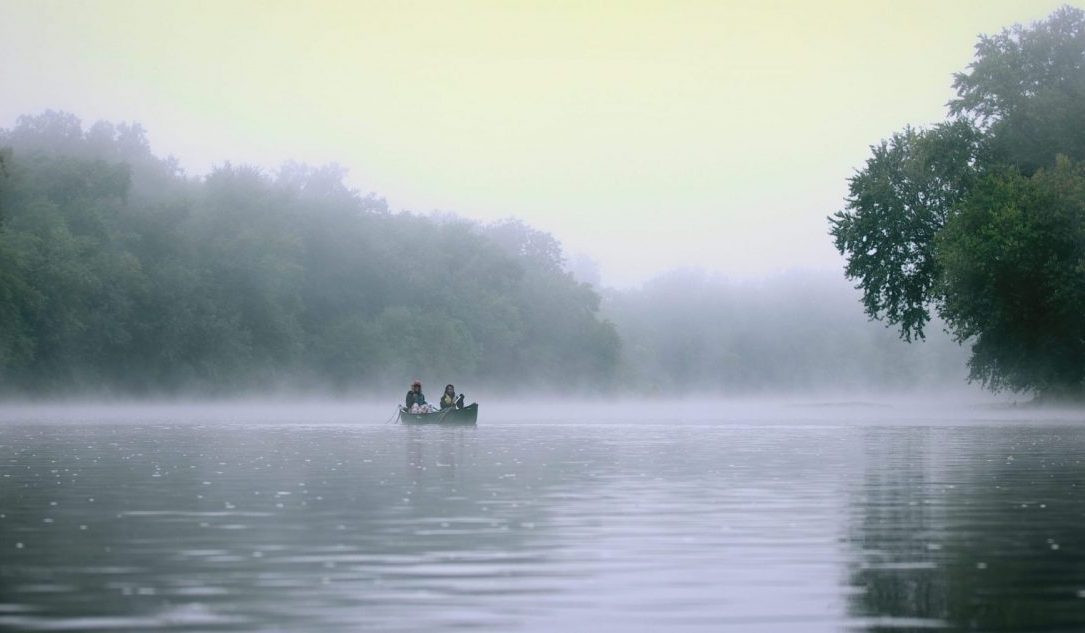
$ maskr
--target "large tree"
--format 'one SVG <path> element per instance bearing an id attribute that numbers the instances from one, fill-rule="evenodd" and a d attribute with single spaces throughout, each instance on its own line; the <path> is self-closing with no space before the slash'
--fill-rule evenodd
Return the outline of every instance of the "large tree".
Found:
<path id="1" fill-rule="evenodd" d="M 958 340 L 972 343 L 971 377 L 992 389 L 1031 390 L 1040 393 L 1081 394 L 1085 375 L 1085 314 L 1081 297 L 1085 296 L 1085 241 L 1080 228 L 1085 217 L 1085 189 L 1080 184 L 1085 148 L 1085 11 L 1064 6 L 1044 21 L 979 38 L 974 62 L 953 80 L 958 96 L 949 103 L 949 121 L 925 130 L 908 128 L 873 147 L 867 163 L 850 181 L 846 207 L 829 218 L 835 246 L 847 259 L 845 274 L 859 283 L 868 315 L 898 326 L 903 339 L 922 338 L 933 309 L 942 317 Z"/>
<path id="2" fill-rule="evenodd" d="M 1056 165 L 1027 177 L 1008 167 L 983 177 L 937 237 L 937 251 L 943 269 L 941 314 L 955 326 L 958 336 L 972 340 L 971 375 L 993 388 L 1034 389 L 1049 395 L 1076 395 L 1085 379 L 1085 167 L 1061 156 Z"/>

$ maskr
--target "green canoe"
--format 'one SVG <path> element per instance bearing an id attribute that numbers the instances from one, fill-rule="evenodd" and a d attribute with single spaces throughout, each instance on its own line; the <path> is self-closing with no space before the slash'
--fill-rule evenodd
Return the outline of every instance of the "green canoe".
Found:
<path id="1" fill-rule="evenodd" d="M 432 424 L 455 425 L 476 425 L 478 413 L 478 403 L 473 403 L 460 409 L 451 408 L 431 413 L 410 413 L 401 405 L 399 412 L 399 418 L 402 423 L 409 424 Z"/>

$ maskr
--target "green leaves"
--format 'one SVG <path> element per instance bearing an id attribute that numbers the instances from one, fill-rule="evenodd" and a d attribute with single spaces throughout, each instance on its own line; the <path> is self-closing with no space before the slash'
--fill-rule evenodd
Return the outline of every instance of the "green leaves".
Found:
<path id="1" fill-rule="evenodd" d="M 1043 393 L 1081 393 L 1085 374 L 1085 199 L 1080 162 L 1085 156 L 1085 11 L 1064 6 L 1042 22 L 1027 27 L 1015 26 L 997 35 L 981 37 L 973 64 L 953 78 L 958 97 L 949 104 L 953 120 L 924 131 L 909 128 L 876 146 L 864 169 L 851 179 L 846 209 L 829 217 L 834 244 L 847 259 L 845 274 L 858 282 L 867 314 L 899 326 L 903 339 L 921 338 L 932 308 L 937 309 L 959 341 L 972 343 L 971 377 L 992 389 L 1034 390 Z"/>
<path id="2" fill-rule="evenodd" d="M 925 132 L 909 128 L 876 146 L 864 169 L 851 179 L 846 209 L 830 217 L 831 233 L 837 249 L 848 257 L 845 273 L 849 278 L 860 280 L 865 308 L 869 315 L 900 326 L 901 336 L 906 340 L 923 337 L 923 329 L 930 318 L 928 306 L 938 298 L 935 293 L 940 270 L 934 255 L 933 240 L 958 202 L 967 194 L 978 175 L 978 164 L 983 151 L 981 136 L 971 124 L 961 121 L 941 125 Z"/>
<path id="3" fill-rule="evenodd" d="M 976 47 L 976 58 L 967 71 L 955 75 L 953 84 L 958 96 L 948 104 L 953 116 L 974 121 L 990 133 L 992 148 L 1001 162 L 1015 165 L 1027 175 L 1053 163 L 1056 154 L 1063 154 L 1074 160 L 1085 160 L 1085 63 L 1085 11 L 1064 5 L 1046 20 L 1027 27 L 1017 25 L 993 36 L 982 36 Z"/>
<path id="4" fill-rule="evenodd" d="M 517 221 L 486 227 L 457 218 L 389 213 L 383 199 L 358 194 L 343 183 L 345 171 L 334 165 L 316 169 L 289 163 L 275 176 L 253 168 L 224 165 L 202 180 L 186 179 L 174 163 L 151 156 L 140 126 L 97 124 L 85 133 L 77 118 L 51 111 L 38 117 L 24 117 L 14 130 L 0 131 L 0 144 L 14 149 L 1 154 L 0 201 L 6 214 L 0 226 L 0 378 L 8 389 L 46 390 L 79 387 L 137 391 L 165 391 L 186 388 L 223 392 L 254 388 L 400 388 L 406 378 L 427 375 L 456 382 L 515 375 L 522 385 L 608 381 L 616 370 L 618 341 L 611 325 L 598 319 L 599 296 L 564 272 L 560 242 Z"/>
<path id="5" fill-rule="evenodd" d="M 1008 167 L 984 178 L 938 238 L 938 252 L 945 271 L 942 282 L 944 296 L 943 315 L 953 323 L 960 339 L 974 339 L 971 376 L 993 389 L 1036 389 L 1042 392 L 1068 393 L 1080 387 L 1085 376 L 1085 219 L 1085 167 L 1061 156 L 1055 167 L 1027 177 Z"/>

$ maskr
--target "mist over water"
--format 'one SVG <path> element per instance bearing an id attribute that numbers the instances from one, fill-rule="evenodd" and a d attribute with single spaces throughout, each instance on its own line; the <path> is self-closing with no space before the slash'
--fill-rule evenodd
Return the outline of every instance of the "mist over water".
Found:
<path id="1" fill-rule="evenodd" d="M 990 0 L 922 7 L 900 3 L 256 3 L 8 2 L 0 6 L 0 304 L 0 631 L 688 631 L 692 632 L 1085 631 L 1085 275 L 1085 11 L 1046 0 Z M 432 412 L 449 382 L 452 408 Z"/>
<path id="2" fill-rule="evenodd" d="M 477 428 L 407 427 L 387 421 L 390 407 L 373 403 L 102 407 L 4 408 L 0 420 L 0 626 L 6 630 L 424 630 L 460 628 L 537 631 L 588 627 L 608 630 L 865 631 L 937 627 L 1012 630 L 1070 630 L 1085 618 L 1081 537 L 1081 412 L 1037 410 L 960 399 L 937 402 L 773 402 L 567 403 L 545 408 L 512 401 L 483 406 Z"/>
<path id="3" fill-rule="evenodd" d="M 240 394 L 369 395 L 398 391 L 411 378 L 421 378 L 432 391 L 449 381 L 477 393 L 489 389 L 501 397 L 560 392 L 584 397 L 637 394 L 654 398 L 688 394 L 750 395 L 825 391 L 942 389 L 964 384 L 967 351 L 932 322 L 926 342 L 911 344 L 864 314 L 859 293 L 842 275 L 799 270 L 757 280 L 738 280 L 697 270 L 663 272 L 637 288 L 602 287 L 590 267 L 567 253 L 560 239 L 514 218 L 486 224 L 449 214 L 393 212 L 385 200 L 348 187 L 343 167 L 285 164 L 274 173 L 227 163 L 204 178 L 189 178 L 173 158 L 156 157 L 140 124 L 84 123 L 72 113 L 49 111 L 20 118 L 12 129 L 0 129 L 0 253 L 5 269 L 0 335 L 0 396 L 235 397 Z"/>

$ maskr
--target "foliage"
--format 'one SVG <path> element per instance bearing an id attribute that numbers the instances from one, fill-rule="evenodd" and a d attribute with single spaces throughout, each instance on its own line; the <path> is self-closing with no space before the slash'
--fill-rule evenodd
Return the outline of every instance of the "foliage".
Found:
<path id="1" fill-rule="evenodd" d="M 99 123 L 87 130 L 69 113 L 45 112 L 0 133 L 5 174 L 0 195 L 0 379 L 9 390 L 42 391 L 77 388 L 146 392 L 328 386 L 339 389 L 387 388 L 419 375 L 456 383 L 515 376 L 514 389 L 547 383 L 568 386 L 611 381 L 617 365 L 618 338 L 612 325 L 598 318 L 599 296 L 564 272 L 560 243 L 548 235 L 516 222 L 485 226 L 457 219 L 391 213 L 382 199 L 349 189 L 342 168 L 287 164 L 276 174 L 225 164 L 203 179 L 186 178 L 174 161 L 153 156 L 140 126 Z"/>
<path id="2" fill-rule="evenodd" d="M 955 74 L 953 84 L 958 96 L 949 103 L 951 115 L 983 125 L 999 162 L 1015 165 L 1027 175 L 1052 163 L 1057 153 L 1078 161 L 1085 160 L 1085 97 L 1085 11 L 1066 6 L 1055 11 L 1047 20 L 1028 26 L 1016 25 L 994 36 L 981 36 L 976 47 L 976 58 L 966 72 Z"/>
<path id="3" fill-rule="evenodd" d="M 983 179 L 938 237 L 938 252 L 945 270 L 943 315 L 953 323 L 960 338 L 974 338 L 971 376 L 993 388 L 1035 388 L 1045 393 L 1072 394 L 1085 377 L 1085 177 L 1085 165 L 1061 156 L 1054 168 L 1026 177 L 1011 168 Z"/>
<path id="4" fill-rule="evenodd" d="M 900 325 L 903 339 L 923 338 L 925 326 L 930 319 L 929 304 L 937 300 L 936 287 L 941 272 L 934 251 L 934 238 L 962 198 L 967 195 L 975 180 L 983 149 L 979 132 L 967 122 L 952 122 L 924 131 L 909 128 L 874 147 L 864 169 L 851 179 L 846 211 L 839 212 L 830 218 L 832 235 L 838 250 L 849 255 L 845 271 L 849 278 L 862 280 L 863 300 L 868 315 Z"/>
<path id="5" fill-rule="evenodd" d="M 1070 245 L 1084 209 L 1076 202 L 1072 163 L 1085 157 L 1085 12 L 1064 6 L 1042 22 L 1026 27 L 1016 26 L 997 35 L 981 37 L 974 62 L 953 80 L 958 97 L 950 103 L 951 120 L 927 130 L 907 129 L 876 146 L 865 167 L 850 180 L 846 208 L 830 217 L 830 232 L 839 251 L 847 257 L 846 276 L 859 282 L 867 314 L 898 326 L 903 339 L 921 338 L 933 308 L 938 311 L 959 340 L 972 342 L 971 376 L 991 388 L 1063 393 L 1081 390 L 1085 359 L 1077 351 L 1081 343 L 1080 312 L 1066 312 L 1080 291 L 1081 273 Z"/>

